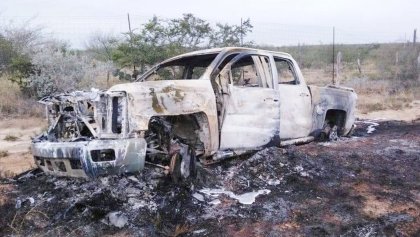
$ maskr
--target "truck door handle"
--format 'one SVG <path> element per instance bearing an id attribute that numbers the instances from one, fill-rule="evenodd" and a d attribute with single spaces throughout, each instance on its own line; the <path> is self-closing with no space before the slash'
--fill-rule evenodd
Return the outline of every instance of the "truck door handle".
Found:
<path id="1" fill-rule="evenodd" d="M 309 94 L 303 93 L 301 93 L 300 96 L 305 97 L 305 96 L 309 96 Z"/>

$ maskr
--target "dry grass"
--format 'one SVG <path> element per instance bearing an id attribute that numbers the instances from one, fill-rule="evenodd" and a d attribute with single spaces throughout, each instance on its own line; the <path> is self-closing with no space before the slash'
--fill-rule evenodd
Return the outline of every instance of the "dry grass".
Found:
<path id="1" fill-rule="evenodd" d="M 13 83 L 4 76 L 0 78 L 0 118 L 15 117 L 44 117 L 45 113 L 44 106 L 39 103 L 33 98 L 26 98 L 20 90 L 19 86 L 15 83 Z M 112 86 L 117 84 L 125 82 L 118 80 L 118 78 L 111 76 L 109 81 L 107 83 L 106 76 L 106 71 L 96 77 L 89 80 L 84 80 L 77 86 L 82 89 L 89 90 L 92 86 L 96 88 L 105 90 Z"/>
<path id="2" fill-rule="evenodd" d="M 41 211 L 35 210 L 36 207 L 32 207 L 29 211 L 25 213 L 23 212 L 16 212 L 11 222 L 11 223 L 7 225 L 12 229 L 15 234 L 19 234 L 20 233 L 22 229 L 24 224 L 27 223 L 32 226 L 36 223 L 41 223 L 45 222 L 45 220 L 49 219 L 48 215 Z M 37 227 L 44 227 L 43 225 L 39 226 L 34 225 Z"/>
<path id="3" fill-rule="evenodd" d="M 340 85 L 353 88 L 358 95 L 357 109 L 361 113 L 366 113 L 374 111 L 385 110 L 389 109 L 394 110 L 409 108 L 411 103 L 416 100 L 420 100 L 420 84 L 418 81 L 408 80 L 405 81 L 395 80 L 374 79 L 364 73 L 361 78 L 356 68 L 347 67 L 344 71 L 343 69 L 339 81 Z M 302 71 L 307 83 L 311 85 L 324 86 L 331 83 L 332 76 L 330 71 L 326 69 L 304 69 Z M 370 69 L 369 73 L 374 74 L 376 73 L 374 69 Z"/>
<path id="4" fill-rule="evenodd" d="M 78 86 L 83 89 L 84 87 L 85 89 L 83 90 L 89 90 L 89 88 L 93 86 L 95 88 L 103 90 L 107 90 L 108 89 L 112 86 L 117 84 L 129 82 L 127 81 L 122 81 L 118 79 L 118 78 L 111 75 L 109 81 L 107 82 L 106 72 L 103 72 L 102 75 L 98 75 L 98 76 L 94 78 L 89 81 L 87 80 L 83 80 Z"/>
<path id="5" fill-rule="evenodd" d="M 44 115 L 43 106 L 38 103 L 33 99 L 28 99 L 24 97 L 19 88 L 18 85 L 15 84 L 3 77 L 0 77 L 0 118 L 11 117 L 23 116 L 28 117 L 39 117 Z"/>
<path id="6" fill-rule="evenodd" d="M 15 141 L 19 140 L 19 137 L 12 135 L 8 134 L 10 135 L 6 135 L 4 139 L 6 141 Z"/>
<path id="7" fill-rule="evenodd" d="M 183 235 L 191 231 L 190 230 L 190 229 L 188 225 L 186 224 L 181 225 L 177 224 L 174 233 L 171 235 L 174 237 L 182 236 Z"/>
<path id="8" fill-rule="evenodd" d="M 5 179 L 12 178 L 16 176 L 17 174 L 12 171 L 8 170 L 2 171 L 1 169 L 0 171 L 0 178 Z"/>
<path id="9" fill-rule="evenodd" d="M 30 117 L 28 118 L 18 118 L 2 119 L 0 122 L 0 134 L 6 136 L 9 134 L 17 134 L 18 137 L 24 136 L 25 134 L 24 130 L 32 129 L 35 128 L 39 128 L 37 129 L 35 134 L 31 134 L 29 135 L 34 135 L 38 134 L 42 131 L 46 130 L 47 126 L 45 117 Z"/>
<path id="10" fill-rule="evenodd" d="M 359 112 L 363 113 L 367 113 L 373 111 L 385 110 L 389 109 L 394 110 L 398 110 L 406 108 L 409 108 L 412 101 L 416 100 L 416 96 L 412 90 L 404 91 L 390 95 L 386 93 L 382 94 L 368 93 L 367 94 L 363 93 L 358 95 L 358 108 Z"/>
<path id="11" fill-rule="evenodd" d="M 9 154 L 7 150 L 0 150 L 0 158 L 7 157 Z"/>
<path id="12" fill-rule="evenodd" d="M 410 107 L 411 102 L 420 99 L 420 95 L 416 93 L 420 88 L 420 84 L 414 81 L 401 82 L 393 80 L 370 80 L 366 78 L 356 78 L 351 80 L 346 81 L 344 85 L 355 89 L 358 94 L 358 110 L 362 113 L 367 113 L 372 111 L 385 110 L 389 109 L 394 110 L 398 110 Z"/>

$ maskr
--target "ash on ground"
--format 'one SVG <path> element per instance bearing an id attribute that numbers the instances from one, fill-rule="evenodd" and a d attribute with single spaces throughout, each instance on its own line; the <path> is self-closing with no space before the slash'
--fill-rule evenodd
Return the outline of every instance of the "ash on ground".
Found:
<path id="1" fill-rule="evenodd" d="M 112 235 L 135 236 L 354 236 L 420 236 L 420 190 L 419 186 L 420 162 L 420 121 L 410 123 L 374 121 L 378 124 L 372 132 L 372 122 L 359 121 L 355 136 L 334 142 L 313 143 L 285 148 L 268 148 L 251 155 L 230 160 L 208 167 L 199 167 L 197 179 L 176 185 L 160 169 L 148 167 L 139 174 L 103 177 L 93 180 L 52 177 L 33 171 L 10 180 L 0 180 L 0 236 L 95 236 Z"/>

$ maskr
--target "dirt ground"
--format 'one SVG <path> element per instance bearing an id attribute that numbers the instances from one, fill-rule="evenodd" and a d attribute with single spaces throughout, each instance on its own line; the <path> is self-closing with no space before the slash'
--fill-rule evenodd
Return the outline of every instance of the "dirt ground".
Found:
<path id="1" fill-rule="evenodd" d="M 41 133 L 46 126 L 46 120 L 39 118 L 27 118 L 25 119 L 10 119 L 0 120 L 0 177 L 8 176 L 7 177 L 13 176 L 27 170 L 35 167 L 32 156 L 31 157 L 30 146 L 32 137 Z"/>
<path id="2" fill-rule="evenodd" d="M 357 121 L 357 130 L 352 138 L 342 138 L 335 142 L 318 142 L 284 148 L 269 148 L 256 153 L 207 167 L 199 167 L 198 179 L 176 185 L 157 168 L 148 167 L 139 174 L 103 177 L 96 180 L 88 180 L 50 177 L 35 171 L 9 179 L 0 179 L 0 236 L 152 236 L 364 236 L 420 236 L 420 131 L 420 120 L 410 121 L 374 121 L 365 119 Z M 19 152 L 26 152 L 24 145 Z"/>
<path id="3" fill-rule="evenodd" d="M 412 121 L 418 119 L 420 119 L 420 100 L 415 100 L 410 103 L 409 107 L 399 110 L 385 110 L 375 111 L 368 113 L 364 114 L 360 113 L 356 116 L 361 119 L 380 120 L 389 120 L 408 121 Z"/>

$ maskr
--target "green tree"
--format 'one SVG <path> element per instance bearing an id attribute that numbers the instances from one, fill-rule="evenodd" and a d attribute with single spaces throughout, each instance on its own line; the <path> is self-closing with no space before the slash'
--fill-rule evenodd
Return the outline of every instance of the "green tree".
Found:
<path id="1" fill-rule="evenodd" d="M 209 45 L 211 47 L 217 47 L 238 46 L 248 46 L 253 45 L 253 41 L 242 42 L 242 40 L 248 33 L 252 32 L 253 27 L 251 23 L 249 18 L 243 22 L 242 25 L 234 25 L 224 24 L 218 23 L 210 36 Z"/>
<path id="2" fill-rule="evenodd" d="M 6 73 L 11 63 L 13 58 L 15 57 L 17 53 L 13 48 L 12 42 L 11 42 L 4 37 L 4 36 L 0 34 L 0 75 Z"/>
<path id="3" fill-rule="evenodd" d="M 170 19 L 168 20 L 162 19 L 155 16 L 146 23 L 139 32 L 135 31 L 124 33 L 125 38 L 116 48 L 112 53 L 112 59 L 121 69 L 126 68 L 132 68 L 132 72 L 131 77 L 121 70 L 117 73 L 122 78 L 136 78 L 138 74 L 143 73 L 147 66 L 153 65 L 157 62 L 172 56 L 205 47 L 241 46 L 241 39 L 251 32 L 253 27 L 248 19 L 240 25 L 217 24 L 215 30 L 211 27 L 210 23 L 191 14 L 184 14 L 181 18 Z M 246 42 L 242 45 L 251 45 L 253 42 Z"/>
<path id="4" fill-rule="evenodd" d="M 209 23 L 202 19 L 196 17 L 192 14 L 183 14 L 183 17 L 179 19 L 171 19 L 169 22 L 167 32 L 168 41 L 172 44 L 176 44 L 181 47 L 186 48 L 190 50 L 194 50 L 204 43 L 211 34 L 212 30 Z"/>
<path id="5" fill-rule="evenodd" d="M 17 83 L 21 88 L 25 87 L 27 82 L 26 78 L 35 73 L 36 71 L 34 66 L 31 62 L 29 55 L 23 53 L 17 49 L 12 40 L 7 39 L 2 35 L 0 35 L 0 75 L 7 75 L 7 78 L 12 81 Z"/>

